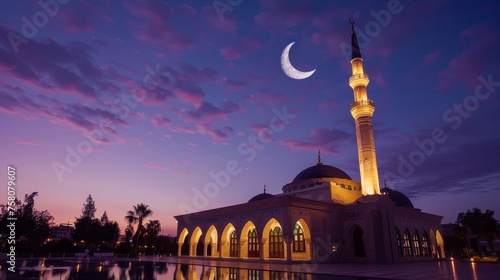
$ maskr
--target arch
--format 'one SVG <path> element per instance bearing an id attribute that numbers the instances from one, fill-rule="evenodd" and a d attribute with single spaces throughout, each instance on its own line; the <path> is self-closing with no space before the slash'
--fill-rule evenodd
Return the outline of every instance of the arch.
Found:
<path id="1" fill-rule="evenodd" d="M 263 255 L 264 259 L 273 258 L 277 258 L 286 259 L 287 251 L 287 247 L 283 237 L 283 231 L 281 225 L 275 218 L 270 218 L 264 227 L 262 234 L 262 243 Z M 271 254 L 271 246 L 273 246 L 273 251 Z"/>
<path id="2" fill-rule="evenodd" d="M 204 242 L 204 251 L 203 255 L 206 256 L 218 256 L 217 243 L 218 245 L 218 235 L 216 227 L 212 224 L 208 229 L 205 235 Z"/>
<path id="3" fill-rule="evenodd" d="M 187 229 L 188 228 L 184 228 L 178 236 L 177 242 L 178 244 L 178 256 L 181 256 L 182 254 L 182 247 L 186 241 L 186 237 L 188 236 L 189 232 Z"/>
<path id="4" fill-rule="evenodd" d="M 412 256 L 413 254 L 411 244 L 410 234 L 408 229 L 405 229 L 403 235 L 403 251 L 405 256 Z"/>
<path id="5" fill-rule="evenodd" d="M 399 229 L 396 226 L 395 230 L 396 234 L 396 242 L 398 254 L 401 258 L 403 255 L 403 244 L 401 240 L 401 237 Z"/>
<path id="6" fill-rule="evenodd" d="M 366 252 L 363 239 L 364 232 L 362 228 L 358 225 L 354 225 L 352 229 L 352 234 L 354 249 L 354 257 L 366 257 Z"/>
<path id="7" fill-rule="evenodd" d="M 240 246 L 239 250 L 241 259 L 242 258 L 248 258 L 248 236 L 249 232 L 256 228 L 255 224 L 251 221 L 247 221 L 243 227 L 239 235 L 240 239 Z"/>
<path id="8" fill-rule="evenodd" d="M 196 256 L 197 254 L 197 250 L 198 244 L 202 235 L 202 231 L 200 227 L 198 225 L 193 231 L 190 241 L 190 247 L 189 256 Z"/>
<path id="9" fill-rule="evenodd" d="M 228 223 L 222 232 L 221 237 L 221 257 L 226 258 L 230 257 L 231 248 L 231 233 L 236 230 L 236 229 L 232 223 Z M 238 245 L 239 247 L 239 242 Z"/>
<path id="10" fill-rule="evenodd" d="M 429 238 L 427 233 L 424 229 L 422 236 L 422 243 L 421 241 L 422 249 L 422 255 L 425 256 L 429 256 L 431 255 L 429 243 Z"/>
<path id="11" fill-rule="evenodd" d="M 311 233 L 310 229 L 308 225 L 303 218 L 299 218 L 296 222 L 292 231 L 292 240 L 290 245 L 291 255 L 292 260 L 311 260 Z M 302 230 L 303 246 L 303 251 L 301 251 L 300 244 L 296 242 L 299 241 L 300 243 L 300 235 L 295 230 L 299 226 Z"/>
<path id="12" fill-rule="evenodd" d="M 413 234 L 413 246 L 414 256 L 421 256 L 421 246 L 420 237 L 416 228 Z"/>
<path id="13" fill-rule="evenodd" d="M 436 246 L 437 258 L 443 258 L 445 257 L 444 250 L 444 242 L 442 237 L 439 231 L 440 230 L 436 230 Z"/>

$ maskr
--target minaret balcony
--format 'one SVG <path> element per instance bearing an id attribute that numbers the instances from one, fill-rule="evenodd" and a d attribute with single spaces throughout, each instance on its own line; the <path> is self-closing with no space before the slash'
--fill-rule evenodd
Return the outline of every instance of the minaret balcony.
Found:
<path id="1" fill-rule="evenodd" d="M 354 107 L 363 106 L 369 106 L 374 107 L 374 102 L 371 100 L 362 100 L 360 101 L 356 101 L 350 105 L 350 109 L 351 111 Z"/>
<path id="2" fill-rule="evenodd" d="M 353 74 L 349 79 L 349 84 L 353 89 L 358 86 L 367 86 L 369 82 L 369 78 L 367 74 L 363 73 L 358 73 L 360 74 Z"/>

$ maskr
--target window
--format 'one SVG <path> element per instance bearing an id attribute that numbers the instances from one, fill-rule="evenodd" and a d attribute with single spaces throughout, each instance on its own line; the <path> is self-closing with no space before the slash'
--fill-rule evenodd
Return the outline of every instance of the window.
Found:
<path id="1" fill-rule="evenodd" d="M 428 239 L 428 237 L 426 231 L 424 231 L 422 237 L 422 255 L 425 256 L 429 256 L 430 254 Z"/>
<path id="2" fill-rule="evenodd" d="M 413 237 L 413 241 L 414 255 L 417 256 L 421 256 L 420 239 L 417 230 L 415 230 L 414 233 Z"/>
<path id="3" fill-rule="evenodd" d="M 238 276 L 239 268 L 230 268 L 229 271 L 229 279 L 234 280 L 238 280 L 239 278 Z"/>
<path id="4" fill-rule="evenodd" d="M 411 245 L 410 235 L 408 230 L 407 228 L 404 232 L 404 241 L 403 245 L 404 255 L 407 256 L 412 256 L 412 252 Z"/>
<path id="5" fill-rule="evenodd" d="M 237 231 L 233 230 L 230 236 L 230 257 L 238 257 L 238 250 L 239 246 L 237 237 L 236 232 Z"/>
<path id="6" fill-rule="evenodd" d="M 403 256 L 403 247 L 401 242 L 401 238 L 399 230 L 396 227 L 396 236 L 397 248 L 399 256 Z"/>
<path id="7" fill-rule="evenodd" d="M 256 230 L 254 227 L 254 229 L 249 231 L 248 234 L 248 257 L 260 257 L 259 252 L 259 246 L 258 235 Z"/>
<path id="8" fill-rule="evenodd" d="M 305 244 L 304 233 L 302 227 L 301 228 L 300 224 L 296 223 L 293 232 L 293 251 L 296 252 L 305 252 Z"/>
<path id="9" fill-rule="evenodd" d="M 340 184 L 341 189 L 342 188 L 345 188 L 345 184 Z"/>
<path id="10" fill-rule="evenodd" d="M 280 227 L 279 226 L 272 229 L 270 230 L 269 237 L 269 257 L 272 258 L 283 258 L 284 256 L 284 248 L 282 231 Z"/>

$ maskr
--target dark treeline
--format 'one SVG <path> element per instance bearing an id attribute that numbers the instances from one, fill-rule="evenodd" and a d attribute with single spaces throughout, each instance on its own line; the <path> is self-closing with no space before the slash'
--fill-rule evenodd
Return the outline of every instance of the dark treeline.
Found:
<path id="1" fill-rule="evenodd" d="M 117 222 L 109 219 L 105 210 L 98 219 L 96 204 L 90 194 L 83 205 L 81 216 L 75 217 L 74 229 L 71 233 L 71 238 L 52 239 L 52 231 L 57 227 L 54 223 L 54 218 L 47 210 L 39 211 L 35 209 L 35 198 L 38 194 L 36 191 L 29 195 L 25 195 L 24 203 L 17 199 L 6 205 L 0 205 L 0 252 L 7 252 L 11 245 L 15 245 L 17 255 L 25 255 L 41 253 L 87 253 L 91 255 L 97 252 L 112 252 L 134 256 L 141 254 L 174 254 L 177 250 L 175 238 L 171 236 L 158 236 L 161 232 L 161 223 L 157 220 L 149 220 L 153 213 L 149 206 L 142 203 L 133 206 L 132 210 L 127 211 L 124 218 L 128 223 L 125 233 L 125 237 L 120 238 L 120 229 Z M 12 223 L 15 217 L 15 238 L 9 236 L 11 231 L 8 225 Z"/>

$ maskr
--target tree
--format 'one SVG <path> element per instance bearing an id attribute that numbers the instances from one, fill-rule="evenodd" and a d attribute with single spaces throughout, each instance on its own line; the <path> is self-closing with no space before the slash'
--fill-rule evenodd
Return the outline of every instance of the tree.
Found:
<path id="1" fill-rule="evenodd" d="M 478 208 L 473 208 L 472 211 L 470 209 L 465 212 L 459 213 L 455 222 L 465 227 L 469 231 L 475 234 L 484 239 L 488 242 L 488 246 L 494 251 L 494 246 L 493 242 L 495 238 L 498 233 L 498 221 L 495 220 L 494 215 L 494 211 L 487 209 L 484 213 Z"/>
<path id="2" fill-rule="evenodd" d="M 0 218 L 0 228 L 5 229 L 10 222 L 8 218 L 16 217 L 16 251 L 20 253 L 25 252 L 37 252 L 41 247 L 43 243 L 50 235 L 54 218 L 47 210 L 39 211 L 35 209 L 35 198 L 38 194 L 38 192 L 34 192 L 26 195 L 23 203 L 16 199 L 14 205 L 15 210 L 11 213 L 5 205 L 1 205 L 2 212 Z"/>
<path id="3" fill-rule="evenodd" d="M 118 224 L 116 221 L 110 221 L 105 210 L 101 218 L 102 219 L 95 218 L 96 206 L 95 208 L 95 203 L 90 194 L 83 205 L 81 217 L 76 218 L 74 231 L 72 233 L 72 237 L 74 241 L 79 242 L 84 241 L 84 248 L 89 249 L 95 248 L 104 242 L 108 242 L 118 237 L 120 232 Z"/>
<path id="4" fill-rule="evenodd" d="M 138 248 L 143 238 L 145 233 L 144 222 L 147 218 L 153 214 L 153 211 L 148 207 L 150 206 L 141 203 L 133 206 L 133 210 L 129 210 L 124 218 L 133 229 L 132 225 L 137 224 L 137 228 L 133 237 L 133 244 L 132 253 L 134 256 L 138 254 Z"/>
<path id="5" fill-rule="evenodd" d="M 95 206 L 95 202 L 92 198 L 90 194 L 89 194 L 88 198 L 87 198 L 85 203 L 83 205 L 81 218 L 87 218 L 94 219 L 95 215 L 95 214 L 97 210 Z"/>
<path id="6" fill-rule="evenodd" d="M 145 234 L 146 244 L 150 247 L 154 246 L 159 233 L 161 232 L 161 225 L 159 221 L 157 220 L 151 220 L 147 223 L 145 231 L 147 233 Z"/>

